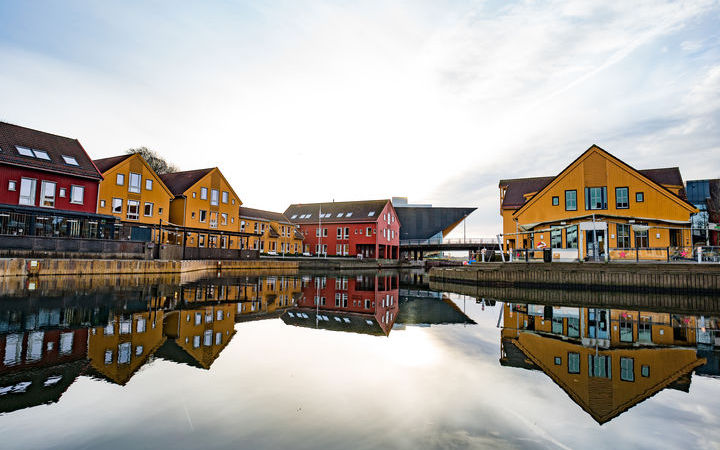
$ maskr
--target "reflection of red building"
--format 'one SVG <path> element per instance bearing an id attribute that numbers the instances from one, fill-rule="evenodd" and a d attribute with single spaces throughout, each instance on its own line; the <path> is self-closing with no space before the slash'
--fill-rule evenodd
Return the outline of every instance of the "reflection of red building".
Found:
<path id="1" fill-rule="evenodd" d="M 85 358 L 87 353 L 88 330 L 84 328 L 71 330 L 56 329 L 28 331 L 8 334 L 0 336 L 0 355 L 3 355 L 3 359 L 0 363 L 0 374 L 12 371 L 60 364 Z"/>
<path id="2" fill-rule="evenodd" d="M 361 314 L 374 319 L 386 335 L 390 332 L 392 325 L 397 317 L 399 298 L 398 275 L 379 276 L 373 275 L 359 275 L 355 277 L 315 277 L 304 286 L 302 298 L 298 302 L 298 307 L 311 309 L 329 313 Z M 336 320 L 333 316 L 331 320 Z"/>
<path id="3" fill-rule="evenodd" d="M 323 254 L 334 256 L 351 256 L 362 255 L 367 258 L 376 258 L 397 259 L 399 255 L 399 238 L 400 224 L 395 210 L 390 200 L 338 202 L 290 205 L 284 214 L 291 222 L 298 224 L 304 237 L 305 251 L 314 255 Z"/>

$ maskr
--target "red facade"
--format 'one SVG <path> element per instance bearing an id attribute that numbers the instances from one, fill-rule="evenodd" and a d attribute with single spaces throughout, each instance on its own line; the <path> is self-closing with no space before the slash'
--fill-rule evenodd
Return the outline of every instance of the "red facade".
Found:
<path id="1" fill-rule="evenodd" d="M 355 221 L 335 221 L 331 218 L 313 223 L 299 223 L 299 227 L 304 236 L 305 250 L 313 255 L 320 253 L 332 256 L 354 256 L 361 255 L 366 258 L 399 259 L 399 239 L 400 223 L 392 203 L 388 201 L 381 213 L 372 217 L 360 217 Z M 322 229 L 322 236 L 318 236 L 318 229 Z M 322 248 L 317 247 L 322 244 Z"/>
<path id="2" fill-rule="evenodd" d="M 35 191 L 35 197 L 33 205 L 22 205 L 40 207 L 42 181 L 56 182 L 54 207 L 48 209 L 94 213 L 96 213 L 99 184 L 98 180 L 28 168 L 5 165 L 0 165 L 0 204 L 19 205 L 20 190 L 22 178 L 32 179 L 36 180 Z M 83 203 L 71 203 L 71 192 L 72 186 L 83 186 Z M 14 190 L 11 190 L 11 182 L 14 182 Z M 61 196 L 63 188 L 65 196 Z"/>

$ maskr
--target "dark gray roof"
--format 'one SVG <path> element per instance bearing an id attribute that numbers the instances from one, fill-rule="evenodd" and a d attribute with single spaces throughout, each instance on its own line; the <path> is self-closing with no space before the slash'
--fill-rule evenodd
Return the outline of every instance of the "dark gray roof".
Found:
<path id="1" fill-rule="evenodd" d="M 56 135 L 11 124 L 0 122 L 0 163 L 59 173 L 100 180 L 102 176 L 78 140 Z M 48 159 L 37 157 L 20 155 L 18 147 L 47 153 Z M 72 158 L 76 161 L 77 165 L 67 163 L 63 156 Z"/>
<path id="2" fill-rule="evenodd" d="M 192 186 L 214 169 L 215 168 L 207 168 L 205 169 L 201 169 L 163 174 L 159 175 L 162 180 L 174 195 L 178 196 L 183 194 Z"/>
<path id="3" fill-rule="evenodd" d="M 126 154 L 122 155 L 94 160 L 93 161 L 99 170 L 103 173 L 129 158 L 134 154 Z"/>
<path id="4" fill-rule="evenodd" d="M 295 204 L 290 205 L 283 214 L 292 222 L 300 224 L 307 223 L 317 223 L 320 210 L 324 216 L 321 220 L 328 223 L 349 222 L 365 222 L 378 220 L 384 208 L 390 201 L 388 198 L 381 200 L 355 201 L 338 202 Z"/>
<path id="5" fill-rule="evenodd" d="M 275 221 L 279 223 L 292 224 L 292 223 L 285 215 L 281 213 L 257 209 L 244 207 L 239 207 L 239 217 L 242 218 L 255 219 L 271 221 Z"/>
<path id="6" fill-rule="evenodd" d="M 319 310 L 316 317 L 316 310 L 313 308 L 294 308 L 285 311 L 281 317 L 282 321 L 287 325 L 321 329 L 332 331 L 339 331 L 382 336 L 387 335 L 373 315 L 369 314 L 350 313 L 341 311 L 329 310 Z M 325 316 L 329 320 L 324 320 Z M 340 319 L 336 321 L 336 317 Z"/>

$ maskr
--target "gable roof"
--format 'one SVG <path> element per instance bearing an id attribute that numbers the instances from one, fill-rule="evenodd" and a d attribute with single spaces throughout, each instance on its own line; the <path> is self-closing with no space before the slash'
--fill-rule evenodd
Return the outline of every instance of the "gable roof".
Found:
<path id="1" fill-rule="evenodd" d="M 682 187 L 684 184 L 678 167 L 672 167 L 668 168 L 648 169 L 639 170 L 637 171 L 658 184 L 668 186 L 677 186 Z"/>
<path id="2" fill-rule="evenodd" d="M 254 219 L 270 221 L 274 221 L 279 223 L 290 224 L 292 225 L 292 222 L 288 220 L 284 214 L 275 212 L 251 208 L 243 207 L 239 207 L 239 217 L 242 218 Z"/>
<path id="3" fill-rule="evenodd" d="M 104 173 L 115 166 L 133 156 L 133 154 L 127 154 L 123 155 L 93 160 L 93 161 L 96 166 L 100 171 L 100 172 Z"/>
<path id="4" fill-rule="evenodd" d="M 674 193 L 661 183 L 649 177 L 652 176 L 659 180 L 665 180 L 673 182 L 672 186 L 682 186 L 682 180 L 678 168 L 652 169 L 647 169 L 643 171 L 639 171 L 631 166 L 598 146 L 593 144 L 565 168 L 555 177 L 549 177 L 551 180 L 526 202 L 520 205 L 513 215 L 517 215 L 536 199 L 540 197 L 540 193 L 555 183 L 561 176 L 572 168 L 592 152 L 599 152 L 605 157 L 617 162 L 617 164 L 626 168 L 636 173 L 645 179 L 650 185 L 654 185 L 658 190 L 666 194 L 669 198 L 673 199 L 679 204 L 693 211 L 696 208 L 691 204 L 682 196 Z M 673 184 L 679 180 L 680 184 Z M 516 180 L 505 180 L 508 181 L 518 181 Z M 503 200 L 503 207 L 506 205 Z M 526 191 L 529 193 L 534 191 Z M 680 192 L 684 193 L 684 190 Z"/>
<path id="5" fill-rule="evenodd" d="M 170 173 L 159 175 L 159 176 L 166 185 L 175 196 L 183 195 L 186 191 L 215 168 L 207 168 L 205 169 L 199 169 L 187 171 Z"/>
<path id="6" fill-rule="evenodd" d="M 529 193 L 538 192 L 550 183 L 555 177 L 549 176 L 551 177 L 542 177 L 524 178 L 504 180 L 500 180 L 499 185 L 501 187 L 507 187 L 503 200 L 502 207 L 505 208 L 518 208 L 524 204 L 526 200 L 525 195 Z"/>
<path id="7" fill-rule="evenodd" d="M 300 224 L 307 223 L 318 223 L 318 212 L 322 212 L 324 216 L 321 220 L 328 223 L 349 222 L 366 222 L 370 221 L 374 222 L 378 219 L 386 205 L 391 202 L 388 198 L 383 200 L 354 201 L 319 203 L 293 204 L 288 207 L 284 213 L 292 222 Z"/>
<path id="8" fill-rule="evenodd" d="M 164 182 L 160 175 L 156 173 L 146 160 L 138 153 L 133 153 L 95 160 L 93 161 L 100 171 L 104 174 L 109 170 L 121 163 L 133 157 L 137 157 L 148 170 L 154 174 L 161 188 L 169 194 L 172 198 L 174 194 Z"/>
<path id="9" fill-rule="evenodd" d="M 56 173 L 71 175 L 99 180 L 103 179 L 101 174 L 81 145 L 78 140 L 3 122 L 0 122 L 0 163 L 24 167 Z M 17 147 L 22 147 L 46 152 L 50 160 L 35 157 L 19 155 Z M 78 165 L 72 165 L 65 162 L 63 156 L 74 158 Z"/>

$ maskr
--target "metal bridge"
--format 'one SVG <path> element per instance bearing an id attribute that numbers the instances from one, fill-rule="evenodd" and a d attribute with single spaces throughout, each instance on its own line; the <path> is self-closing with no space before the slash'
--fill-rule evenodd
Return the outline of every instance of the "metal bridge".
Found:
<path id="1" fill-rule="evenodd" d="M 422 260 L 425 252 L 456 251 L 468 251 L 470 256 L 476 252 L 480 252 L 485 248 L 489 253 L 499 249 L 497 238 L 462 238 L 458 239 L 449 239 L 441 241 L 437 240 L 400 240 L 400 249 L 401 255 L 404 251 L 409 258 L 411 255 L 414 260 Z"/>

